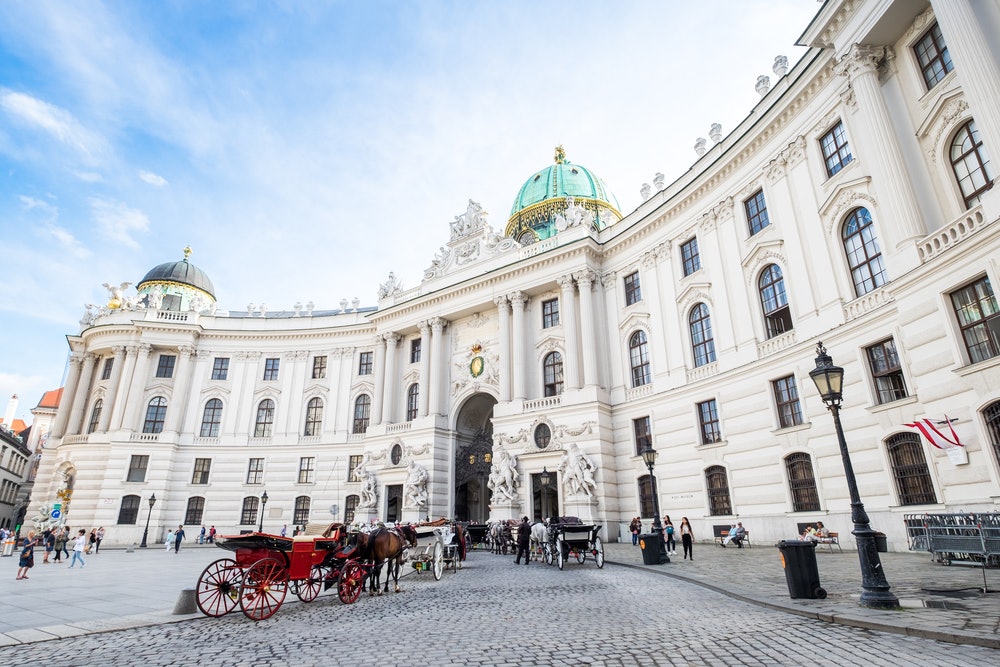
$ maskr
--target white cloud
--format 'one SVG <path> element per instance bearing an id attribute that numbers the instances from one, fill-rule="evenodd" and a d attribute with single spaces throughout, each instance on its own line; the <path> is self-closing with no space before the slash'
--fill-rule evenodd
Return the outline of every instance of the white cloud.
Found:
<path id="1" fill-rule="evenodd" d="M 48 214 L 53 216 L 57 216 L 59 210 L 46 202 L 26 195 L 19 195 L 18 197 L 22 204 L 25 210 L 30 211 L 35 209 L 39 209 Z"/>
<path id="2" fill-rule="evenodd" d="M 162 187 L 169 184 L 167 180 L 155 173 L 143 170 L 139 170 L 138 175 L 140 179 L 149 184 L 158 187 Z"/>
<path id="3" fill-rule="evenodd" d="M 90 183 L 100 182 L 103 181 L 103 177 L 99 174 L 94 172 L 76 172 L 74 175 L 82 181 Z"/>
<path id="4" fill-rule="evenodd" d="M 139 249 L 139 243 L 133 238 L 133 234 L 139 232 L 146 233 L 149 229 L 149 221 L 146 215 L 140 210 L 131 208 L 124 203 L 105 200 L 94 197 L 89 200 L 91 205 L 92 215 L 101 232 L 110 239 L 117 241 L 133 249 Z"/>
<path id="5" fill-rule="evenodd" d="M 46 132 L 64 144 L 73 148 L 87 159 L 94 161 L 98 153 L 103 152 L 103 142 L 99 137 L 82 126 L 70 112 L 29 95 L 0 88 L 0 108 L 9 114 Z"/>

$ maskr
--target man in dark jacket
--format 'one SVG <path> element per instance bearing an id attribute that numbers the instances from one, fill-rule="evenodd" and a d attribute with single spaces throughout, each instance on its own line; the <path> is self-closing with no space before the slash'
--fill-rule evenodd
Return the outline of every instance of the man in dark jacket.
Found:
<path id="1" fill-rule="evenodd" d="M 519 564 L 523 553 L 526 565 L 530 562 L 529 551 L 531 527 L 527 516 L 524 516 L 518 527 L 518 548 L 517 557 L 514 563 Z"/>

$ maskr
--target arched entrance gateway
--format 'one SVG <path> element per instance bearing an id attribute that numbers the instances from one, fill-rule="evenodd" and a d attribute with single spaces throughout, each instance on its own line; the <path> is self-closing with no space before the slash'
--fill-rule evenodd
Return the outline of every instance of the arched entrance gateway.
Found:
<path id="1" fill-rule="evenodd" d="M 496 400 L 488 394 L 479 393 L 470 397 L 459 410 L 456 422 L 455 435 L 455 502 L 453 515 L 456 520 L 481 523 L 488 520 L 491 490 L 487 486 L 492 464 L 493 438 L 492 415 Z"/>

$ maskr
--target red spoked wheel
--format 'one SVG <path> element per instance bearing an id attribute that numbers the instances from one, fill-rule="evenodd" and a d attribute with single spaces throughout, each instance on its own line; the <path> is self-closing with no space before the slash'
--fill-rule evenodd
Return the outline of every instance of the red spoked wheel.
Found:
<path id="1" fill-rule="evenodd" d="M 245 571 L 240 600 L 240 605 L 243 612 L 247 617 L 253 620 L 263 620 L 273 615 L 282 604 L 286 595 L 288 586 L 288 571 L 276 560 L 272 558 L 265 558 L 255 563 Z"/>
<path id="2" fill-rule="evenodd" d="M 239 602 L 243 575 L 243 570 L 235 560 L 224 558 L 216 561 L 207 566 L 199 577 L 196 592 L 196 602 L 200 611 L 207 616 L 214 617 L 220 617 L 232 611 Z"/>
<path id="3" fill-rule="evenodd" d="M 356 562 L 352 560 L 345 563 L 341 571 L 338 583 L 338 596 L 344 604 L 353 604 L 359 597 L 363 587 L 365 576 L 365 570 Z"/>
<path id="4" fill-rule="evenodd" d="M 310 575 L 308 579 L 296 582 L 295 593 L 302 601 L 307 603 L 313 601 L 318 596 L 322 589 L 328 570 L 321 565 L 314 565 L 310 571 Z"/>

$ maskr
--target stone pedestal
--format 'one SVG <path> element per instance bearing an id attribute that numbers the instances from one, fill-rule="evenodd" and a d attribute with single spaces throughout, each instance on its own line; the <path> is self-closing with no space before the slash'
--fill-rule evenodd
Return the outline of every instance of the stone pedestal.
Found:
<path id="1" fill-rule="evenodd" d="M 511 501 L 504 501 L 498 502 L 494 501 L 490 506 L 490 520 L 505 520 L 512 519 L 520 521 L 521 517 L 521 505 L 519 501 L 513 500 Z"/>
<path id="2" fill-rule="evenodd" d="M 420 523 L 426 521 L 428 517 L 428 512 L 427 507 L 403 507 L 402 514 L 402 523 Z"/>
<path id="3" fill-rule="evenodd" d="M 578 494 L 567 494 L 564 498 L 563 507 L 565 516 L 572 516 L 579 517 L 583 523 L 596 523 L 596 499 L 584 493 Z"/>

